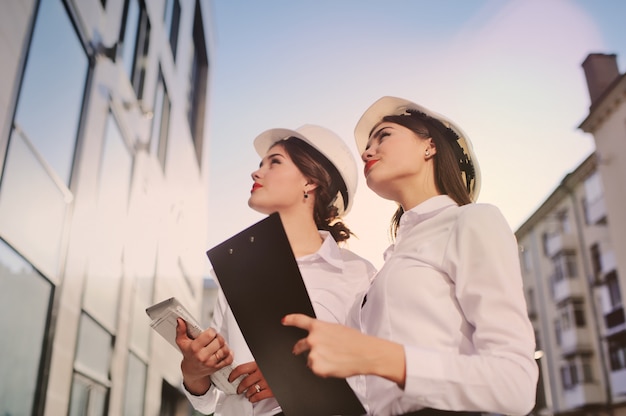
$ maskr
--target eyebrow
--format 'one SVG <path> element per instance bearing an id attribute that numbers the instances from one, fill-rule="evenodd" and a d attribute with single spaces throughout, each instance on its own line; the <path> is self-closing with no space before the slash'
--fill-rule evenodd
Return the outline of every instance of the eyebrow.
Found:
<path id="1" fill-rule="evenodd" d="M 367 142 L 366 146 L 370 146 L 369 145 L 373 139 L 374 140 L 380 137 L 380 136 L 385 129 L 392 128 L 392 126 L 385 126 L 377 130 L 372 134 L 370 136 Z"/>
<path id="2" fill-rule="evenodd" d="M 261 167 L 263 163 L 264 160 L 268 160 L 274 157 L 280 157 L 284 158 L 286 157 L 282 154 L 278 153 L 272 153 L 263 158 L 259 164 L 259 167 Z"/>

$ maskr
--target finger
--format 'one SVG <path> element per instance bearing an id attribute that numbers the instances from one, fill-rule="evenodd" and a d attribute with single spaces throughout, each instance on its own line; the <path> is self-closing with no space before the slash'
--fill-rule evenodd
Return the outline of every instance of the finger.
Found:
<path id="1" fill-rule="evenodd" d="M 293 355 L 298 355 L 306 351 L 310 350 L 310 346 L 307 340 L 307 338 L 304 338 L 297 341 L 292 350 Z"/>
<path id="2" fill-rule="evenodd" d="M 258 368 L 255 362 L 250 362 L 242 364 L 234 368 L 229 379 L 231 382 L 235 379 L 242 375 L 247 374 L 249 375 L 257 371 Z"/>
<path id="3" fill-rule="evenodd" d="M 242 378 L 239 384 L 238 389 L 238 393 L 246 393 L 246 397 L 248 397 L 252 394 L 254 390 L 256 390 L 253 386 L 258 383 L 262 381 L 260 376 L 259 376 L 258 372 L 254 372 L 251 374 L 249 374 Z"/>
<path id="4" fill-rule="evenodd" d="M 178 345 L 178 348 L 182 348 L 190 338 L 187 335 L 187 323 L 183 320 L 177 317 L 176 322 L 176 345 Z"/>
<path id="5" fill-rule="evenodd" d="M 205 347 L 207 346 L 216 339 L 219 335 L 213 328 L 208 328 L 199 335 L 197 336 L 195 340 L 197 344 L 203 346 L 201 347 Z"/>
<path id="6" fill-rule="evenodd" d="M 284 316 L 281 322 L 285 326 L 292 326 L 300 328 L 309 331 L 315 319 L 303 314 L 290 314 L 285 316 Z"/>
<path id="7" fill-rule="evenodd" d="M 263 389 L 260 384 L 261 383 L 256 383 L 247 389 L 245 394 L 248 399 L 250 399 L 255 395 L 260 394 L 263 390 Z"/>
<path id="8" fill-rule="evenodd" d="M 272 390 L 268 387 L 266 388 L 262 388 L 262 390 L 258 393 L 254 394 L 249 398 L 249 402 L 254 403 L 255 403 L 268 398 L 274 397 Z"/>

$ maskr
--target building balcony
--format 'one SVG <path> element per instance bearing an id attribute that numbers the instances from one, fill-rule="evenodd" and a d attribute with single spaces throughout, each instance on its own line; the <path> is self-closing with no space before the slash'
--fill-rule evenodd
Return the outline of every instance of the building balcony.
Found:
<path id="1" fill-rule="evenodd" d="M 581 279 L 574 277 L 565 277 L 553 282 L 553 297 L 555 302 L 558 303 L 566 299 L 573 297 L 583 297 L 585 290 L 584 285 Z"/>
<path id="2" fill-rule="evenodd" d="M 605 314 L 604 317 L 605 328 L 606 330 L 604 336 L 608 337 L 622 331 L 626 331 L 626 321 L 623 307 L 619 306 L 621 307 L 616 308 L 610 312 Z"/>
<path id="3" fill-rule="evenodd" d="M 615 252 L 612 250 L 602 253 L 601 258 L 601 269 L 600 271 L 603 281 L 606 275 L 616 270 L 617 266 L 615 255 Z"/>
<path id="4" fill-rule="evenodd" d="M 626 395 L 626 369 L 619 369 L 621 370 L 614 371 L 610 373 L 610 380 L 612 392 L 613 396 L 622 396 Z"/>
<path id="5" fill-rule="evenodd" d="M 604 198 L 599 198 L 594 201 L 587 204 L 586 208 L 586 212 L 587 220 L 588 224 L 597 224 L 605 221 L 607 213 Z"/>
<path id="6" fill-rule="evenodd" d="M 577 244 L 577 240 L 575 235 L 571 233 L 563 234 L 558 233 L 556 234 L 552 234 L 546 241 L 546 254 L 551 258 L 563 251 L 568 250 L 572 251 L 576 250 Z"/>
<path id="7" fill-rule="evenodd" d="M 563 355 L 568 355 L 582 351 L 591 351 L 593 343 L 590 331 L 584 328 L 573 328 L 562 331 L 560 344 Z"/>
<path id="8" fill-rule="evenodd" d="M 599 404 L 603 404 L 606 400 L 604 392 L 599 382 L 597 383 L 592 383 L 578 384 L 563 391 L 563 399 L 565 404 L 565 408 L 572 409 L 580 408 L 588 405 Z"/>

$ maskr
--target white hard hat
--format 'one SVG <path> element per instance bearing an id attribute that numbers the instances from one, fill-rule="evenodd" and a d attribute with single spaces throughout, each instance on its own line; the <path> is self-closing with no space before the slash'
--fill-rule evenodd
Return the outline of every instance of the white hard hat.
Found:
<path id="1" fill-rule="evenodd" d="M 254 142 L 254 146 L 257 152 L 261 157 L 265 156 L 269 148 L 277 142 L 291 137 L 295 137 L 305 142 L 317 150 L 329 160 L 337 170 L 346 186 L 347 193 L 346 197 L 339 192 L 335 200 L 334 204 L 338 209 L 338 215 L 344 215 L 348 213 L 353 203 L 357 186 L 358 176 L 356 163 L 352 153 L 344 141 L 336 134 L 330 130 L 320 126 L 307 124 L 300 127 L 295 130 L 280 128 L 271 129 L 264 132 L 255 138 Z"/>
<path id="2" fill-rule="evenodd" d="M 462 170 L 462 174 L 465 180 L 469 179 L 470 185 L 469 194 L 472 201 L 476 201 L 480 192 L 481 180 L 481 174 L 478 162 L 471 143 L 468 137 L 458 125 L 445 117 L 422 106 L 410 101 L 396 97 L 386 96 L 379 99 L 367 109 L 361 117 L 356 126 L 354 132 L 358 151 L 361 155 L 365 150 L 373 128 L 382 121 L 385 116 L 407 114 L 407 111 L 415 110 L 439 121 L 446 127 L 452 130 L 458 137 L 458 143 L 468 159 L 473 169 L 473 178 L 465 178 L 466 172 Z"/>

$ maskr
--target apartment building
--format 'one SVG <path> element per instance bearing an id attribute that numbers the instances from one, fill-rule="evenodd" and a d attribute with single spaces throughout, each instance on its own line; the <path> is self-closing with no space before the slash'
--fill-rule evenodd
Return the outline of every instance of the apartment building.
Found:
<path id="1" fill-rule="evenodd" d="M 536 413 L 566 415 L 626 415 L 626 322 L 623 303 L 626 293 L 626 169 L 626 77 L 618 72 L 615 55 L 590 54 L 583 64 L 591 99 L 590 113 L 579 127 L 594 136 L 596 151 L 564 178 L 556 189 L 516 232 L 518 241 L 529 313 L 536 331 L 541 376 L 538 391 Z"/>
<path id="2" fill-rule="evenodd" d="M 176 295 L 196 316 L 201 314 L 207 263 L 208 148 L 207 119 L 213 49 L 211 0 L 3 0 L 0 5 L 0 312 L 0 415 L 169 415 L 190 414 L 189 405 L 180 390 L 180 354 L 151 330 L 144 308 L 157 301 Z"/>

